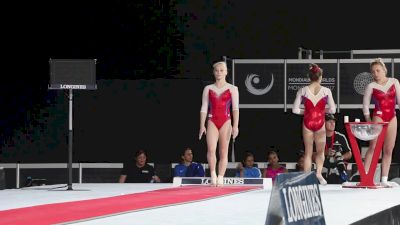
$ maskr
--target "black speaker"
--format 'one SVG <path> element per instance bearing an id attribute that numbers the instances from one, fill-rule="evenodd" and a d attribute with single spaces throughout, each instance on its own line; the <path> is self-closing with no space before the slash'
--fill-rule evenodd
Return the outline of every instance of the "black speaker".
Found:
<path id="1" fill-rule="evenodd" d="M 96 59 L 49 59 L 50 67 L 50 82 L 49 89 L 82 89 L 93 90 L 97 89 L 96 80 Z"/>
<path id="2" fill-rule="evenodd" d="M 5 172 L 4 168 L 0 167 L 0 190 L 1 190 L 5 189 L 6 185 L 5 180 Z"/>

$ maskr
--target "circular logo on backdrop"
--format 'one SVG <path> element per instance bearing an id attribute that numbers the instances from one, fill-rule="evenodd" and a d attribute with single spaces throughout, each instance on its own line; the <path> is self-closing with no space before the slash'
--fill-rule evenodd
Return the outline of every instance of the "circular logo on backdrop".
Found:
<path id="1" fill-rule="evenodd" d="M 245 85 L 247 89 L 247 91 L 254 95 L 263 95 L 269 92 L 273 86 L 274 80 L 273 74 L 271 73 L 271 83 L 264 88 L 257 88 L 253 86 L 256 85 L 260 83 L 260 76 L 256 74 L 251 74 L 247 75 L 245 82 Z"/>
<path id="2" fill-rule="evenodd" d="M 368 84 L 372 82 L 373 82 L 373 77 L 371 73 L 367 72 L 362 72 L 357 75 L 354 80 L 353 85 L 356 92 L 361 95 L 364 95 L 365 89 Z"/>

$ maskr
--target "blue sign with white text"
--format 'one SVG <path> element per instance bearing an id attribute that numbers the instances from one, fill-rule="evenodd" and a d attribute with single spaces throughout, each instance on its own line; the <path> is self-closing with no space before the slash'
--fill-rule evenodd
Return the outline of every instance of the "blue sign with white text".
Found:
<path id="1" fill-rule="evenodd" d="M 266 225 L 279 224 L 283 222 L 286 225 L 302 225 L 306 224 L 321 225 L 325 225 L 325 221 L 320 193 L 317 179 L 314 172 L 303 173 L 299 172 L 294 172 L 292 173 L 278 174 L 272 190 L 267 214 Z"/>

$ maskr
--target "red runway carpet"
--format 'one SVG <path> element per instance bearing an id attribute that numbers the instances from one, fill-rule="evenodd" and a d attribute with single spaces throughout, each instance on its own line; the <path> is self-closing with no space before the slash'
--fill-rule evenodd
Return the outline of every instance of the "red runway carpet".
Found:
<path id="1" fill-rule="evenodd" d="M 21 208 L 0 211 L 0 225 L 39 225 L 61 223 L 98 217 L 151 208 L 184 203 L 212 198 L 251 190 L 260 188 L 259 187 L 239 186 L 231 186 L 219 188 L 204 186 L 184 186 L 186 187 L 169 188 L 140 193 L 130 194 L 119 196 L 79 201 L 50 204 Z"/>

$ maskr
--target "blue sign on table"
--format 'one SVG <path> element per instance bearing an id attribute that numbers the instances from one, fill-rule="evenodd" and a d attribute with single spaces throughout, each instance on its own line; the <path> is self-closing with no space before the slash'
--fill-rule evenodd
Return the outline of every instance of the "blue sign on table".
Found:
<path id="1" fill-rule="evenodd" d="M 298 172 L 279 174 L 276 178 L 271 194 L 268 209 L 266 221 L 265 225 L 275 225 L 279 224 L 292 225 L 302 225 L 306 224 L 321 225 L 325 225 L 325 221 L 320 193 L 318 184 L 319 184 L 314 172 L 303 173 Z"/>

